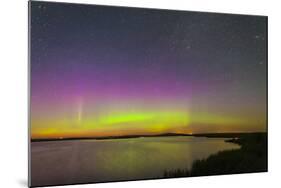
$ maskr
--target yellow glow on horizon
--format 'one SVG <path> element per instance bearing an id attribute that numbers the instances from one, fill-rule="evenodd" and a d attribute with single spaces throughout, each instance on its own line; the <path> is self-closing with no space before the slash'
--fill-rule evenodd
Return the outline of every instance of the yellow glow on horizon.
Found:
<path id="1" fill-rule="evenodd" d="M 159 134 L 168 132 L 181 133 L 192 133 L 192 130 L 188 128 L 190 126 L 188 125 L 197 126 L 205 125 L 204 126 L 220 127 L 224 130 L 235 131 L 235 127 L 240 127 L 244 125 L 249 127 L 249 125 L 258 123 L 256 119 L 217 115 L 205 113 L 201 113 L 191 114 L 186 111 L 165 111 L 125 112 L 113 112 L 97 116 L 89 114 L 82 117 L 83 109 L 82 101 L 78 107 L 77 117 L 70 118 L 64 117 L 59 119 L 60 115 L 54 118 L 44 119 L 33 119 L 31 128 L 32 138 L 45 138 L 68 137 L 90 137 L 109 136 L 124 135 L 147 134 Z"/>

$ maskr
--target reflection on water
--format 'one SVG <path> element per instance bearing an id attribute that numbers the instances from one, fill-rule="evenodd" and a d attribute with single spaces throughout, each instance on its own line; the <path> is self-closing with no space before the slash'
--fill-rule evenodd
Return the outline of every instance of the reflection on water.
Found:
<path id="1" fill-rule="evenodd" d="M 31 150 L 31 163 L 32 185 L 47 185 L 66 184 L 111 181 L 141 179 L 158 178 L 162 177 L 165 170 L 189 168 L 195 160 L 205 158 L 212 154 L 216 153 L 223 150 L 237 149 L 241 146 L 231 143 L 227 143 L 221 138 L 187 137 L 147 137 L 143 138 L 118 139 L 106 140 L 86 140 L 39 142 L 32 143 Z"/>

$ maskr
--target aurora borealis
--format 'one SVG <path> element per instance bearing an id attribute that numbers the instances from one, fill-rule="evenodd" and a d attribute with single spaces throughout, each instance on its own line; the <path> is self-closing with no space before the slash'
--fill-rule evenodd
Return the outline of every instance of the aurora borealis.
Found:
<path id="1" fill-rule="evenodd" d="M 88 6 L 75 4 L 40 2 L 35 1 L 31 3 L 31 67 L 31 138 L 90 137 L 147 134 L 175 133 L 250 132 L 267 131 L 267 18 L 260 16 L 248 16 L 191 12 L 158 10 L 103 6 Z"/>

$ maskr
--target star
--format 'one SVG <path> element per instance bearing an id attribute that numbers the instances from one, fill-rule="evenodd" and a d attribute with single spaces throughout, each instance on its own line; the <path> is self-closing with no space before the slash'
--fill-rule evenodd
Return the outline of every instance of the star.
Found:
<path id="1" fill-rule="evenodd" d="M 185 48 L 186 50 L 190 50 L 192 48 L 191 45 L 187 45 Z"/>
<path id="2" fill-rule="evenodd" d="M 254 38 L 256 39 L 260 39 L 262 37 L 259 35 L 255 35 Z"/>

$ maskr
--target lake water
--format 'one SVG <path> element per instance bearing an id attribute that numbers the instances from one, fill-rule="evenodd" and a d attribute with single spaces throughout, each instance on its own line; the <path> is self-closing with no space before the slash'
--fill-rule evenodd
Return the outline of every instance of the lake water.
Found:
<path id="1" fill-rule="evenodd" d="M 225 150 L 238 149 L 241 147 L 232 143 L 226 143 L 223 138 L 188 137 L 180 136 L 175 137 L 152 137 L 121 139 L 95 140 L 48 141 L 50 142 L 32 142 L 31 147 L 31 165 L 32 185 L 46 185 L 69 184 L 77 183 L 98 182 L 127 180 L 159 178 L 163 177 L 165 170 L 185 169 L 190 167 L 195 160 L 206 158 L 210 155 Z"/>

